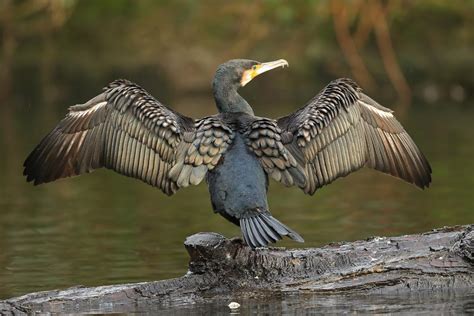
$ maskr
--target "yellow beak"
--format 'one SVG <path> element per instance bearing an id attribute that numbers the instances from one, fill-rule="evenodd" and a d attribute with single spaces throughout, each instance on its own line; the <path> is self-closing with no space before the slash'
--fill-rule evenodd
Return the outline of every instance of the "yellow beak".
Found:
<path id="1" fill-rule="evenodd" d="M 281 67 L 289 66 L 288 62 L 284 59 L 280 59 L 275 61 L 263 63 L 255 65 L 250 69 L 245 70 L 241 78 L 240 82 L 242 87 L 244 86 L 254 78 L 259 75 L 263 73 L 276 68 Z"/>

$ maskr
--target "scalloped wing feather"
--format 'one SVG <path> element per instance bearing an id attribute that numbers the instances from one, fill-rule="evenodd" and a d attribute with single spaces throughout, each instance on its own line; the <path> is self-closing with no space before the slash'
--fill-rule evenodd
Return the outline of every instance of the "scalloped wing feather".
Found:
<path id="1" fill-rule="evenodd" d="M 319 188 L 330 183 L 336 179 L 347 175 L 365 166 L 384 172 L 414 184 L 421 188 L 427 187 L 431 181 L 431 168 L 427 160 L 401 125 L 394 116 L 392 111 L 382 106 L 361 92 L 360 88 L 350 79 L 339 79 L 332 82 L 305 106 L 296 112 L 278 120 L 279 126 L 285 131 L 295 136 L 293 140 L 285 145 L 305 170 L 306 184 L 304 188 L 304 193 L 313 194 Z"/>

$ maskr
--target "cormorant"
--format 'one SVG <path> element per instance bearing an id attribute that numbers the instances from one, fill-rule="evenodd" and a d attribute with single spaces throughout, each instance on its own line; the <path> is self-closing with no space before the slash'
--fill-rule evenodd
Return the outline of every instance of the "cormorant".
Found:
<path id="1" fill-rule="evenodd" d="M 332 81 L 316 96 L 296 112 L 276 120 L 255 116 L 252 108 L 237 91 L 255 77 L 267 71 L 289 65 L 284 59 L 266 63 L 242 59 L 228 61 L 218 67 L 212 85 L 218 114 L 195 120 L 180 114 L 159 102 L 139 86 L 126 80 L 117 80 L 108 85 L 102 93 L 85 103 L 71 106 L 67 115 L 35 148 L 24 163 L 24 173 L 35 185 L 90 172 L 98 168 L 105 167 L 127 176 L 139 179 L 171 195 L 181 188 L 198 184 L 206 177 L 214 211 L 240 227 L 247 244 L 253 248 L 264 247 L 286 236 L 298 242 L 303 242 L 301 236 L 271 215 L 266 197 L 269 177 L 287 186 L 297 186 L 310 196 L 319 188 L 364 166 L 398 177 L 421 188 L 428 187 L 431 181 L 431 166 L 390 110 L 365 95 L 354 81 L 343 78 Z"/>

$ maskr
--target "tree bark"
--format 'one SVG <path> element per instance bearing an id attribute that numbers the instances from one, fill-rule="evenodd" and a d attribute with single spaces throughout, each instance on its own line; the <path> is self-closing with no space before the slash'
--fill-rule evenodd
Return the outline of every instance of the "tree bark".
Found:
<path id="1" fill-rule="evenodd" d="M 472 290 L 474 286 L 474 225 L 439 228 L 428 233 L 393 237 L 373 237 L 363 241 L 334 243 L 320 248 L 298 249 L 275 248 L 251 250 L 238 239 L 229 240 L 216 233 L 198 233 L 187 238 L 184 244 L 190 256 L 189 271 L 184 277 L 167 280 L 132 284 L 92 287 L 74 287 L 69 289 L 33 293 L 0 302 L 0 314 L 20 314 L 36 312 L 83 313 L 87 312 L 102 313 L 117 312 L 155 311 L 180 306 L 233 298 L 263 297 L 299 293 L 308 293 L 324 295 L 355 294 L 359 295 L 396 293 L 400 294 L 425 290 Z"/>

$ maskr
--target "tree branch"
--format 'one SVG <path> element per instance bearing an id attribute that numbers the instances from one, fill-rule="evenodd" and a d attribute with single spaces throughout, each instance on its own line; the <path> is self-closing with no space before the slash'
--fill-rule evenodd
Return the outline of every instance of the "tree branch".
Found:
<path id="1" fill-rule="evenodd" d="M 316 293 L 322 295 L 348 294 L 353 293 L 363 294 L 402 293 L 424 290 L 439 290 L 472 289 L 474 285 L 474 225 L 438 229 L 427 233 L 395 237 L 374 237 L 364 241 L 344 242 L 329 245 L 321 248 L 293 249 L 276 248 L 252 250 L 237 240 L 229 240 L 216 233 L 198 233 L 186 239 L 185 246 L 190 256 L 189 273 L 182 277 L 168 280 L 130 284 L 94 287 L 76 287 L 68 289 L 34 293 L 0 302 L 0 313 L 29 313 L 37 311 L 58 313 L 113 312 L 154 311 L 166 308 L 214 301 L 239 297 L 284 295 L 290 293 Z"/>

